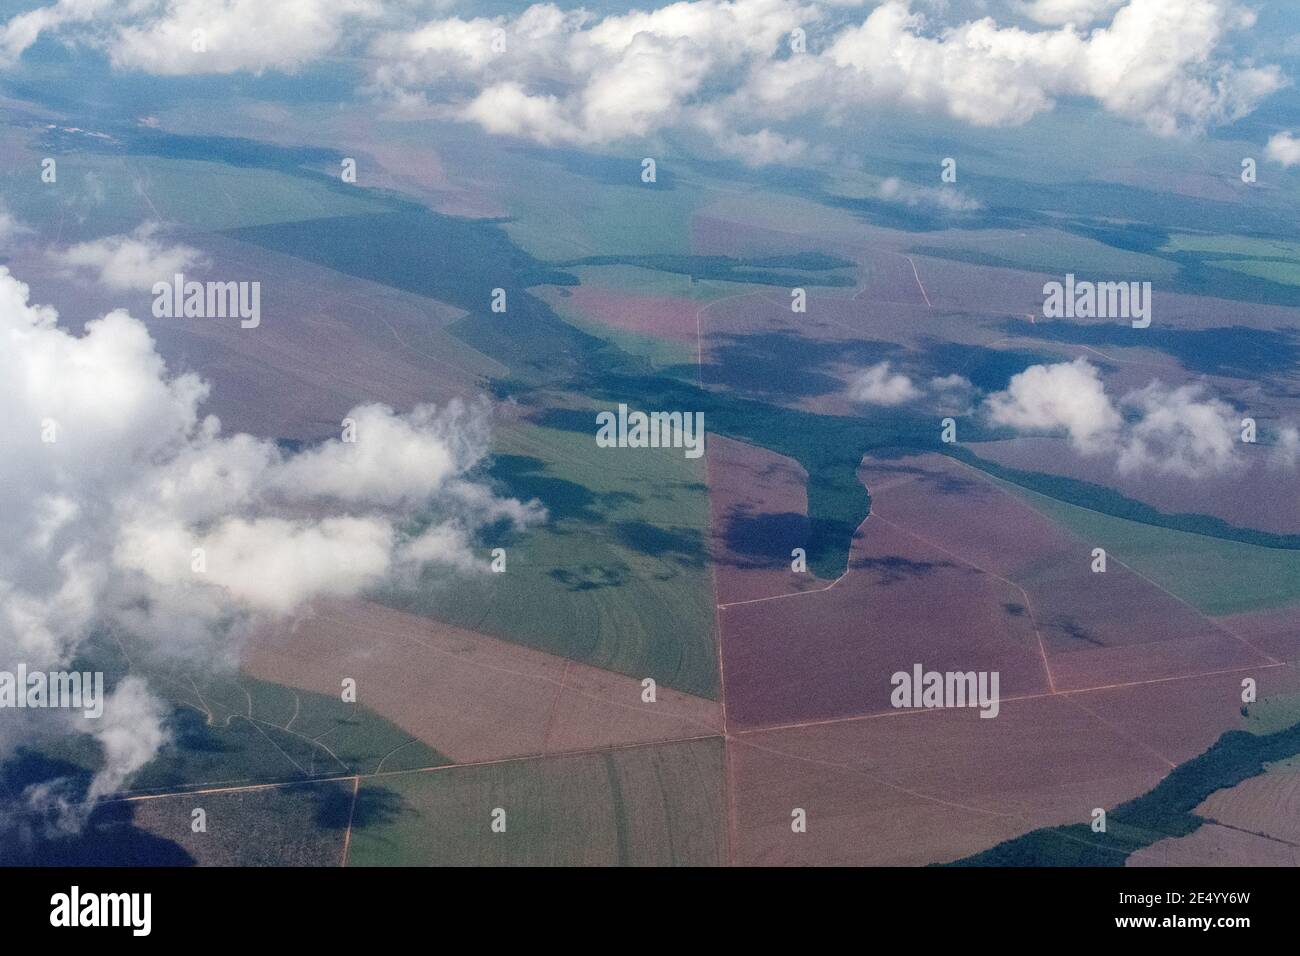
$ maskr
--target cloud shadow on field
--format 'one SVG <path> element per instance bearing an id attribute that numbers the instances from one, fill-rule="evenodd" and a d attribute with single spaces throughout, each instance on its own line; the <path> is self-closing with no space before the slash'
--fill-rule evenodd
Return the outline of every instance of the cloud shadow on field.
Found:
<path id="1" fill-rule="evenodd" d="M 7 866 L 66 866 L 89 867 L 129 866 L 193 866 L 196 861 L 179 845 L 134 826 L 135 806 L 129 802 L 101 803 L 93 809 L 80 832 L 65 835 L 55 830 L 56 812 L 33 810 L 21 797 L 22 790 L 34 784 L 64 782 L 66 798 L 74 803 L 84 798 L 91 776 L 83 767 L 23 749 L 0 769 L 6 791 L 13 795 L 0 804 L 0 857 Z"/>
<path id="2" fill-rule="evenodd" d="M 844 340 L 826 341 L 809 339 L 785 331 L 737 335 L 730 334 L 715 338 L 711 351 L 711 360 L 703 366 L 702 378 L 708 385 L 720 385 L 761 400 L 788 401 L 836 393 L 845 390 L 845 381 L 830 372 L 845 365 L 866 366 L 896 356 L 902 351 L 899 346 L 889 342 Z"/>
<path id="3" fill-rule="evenodd" d="M 341 784 L 327 783 L 310 787 L 309 793 L 314 804 L 314 820 L 317 827 L 330 830 L 346 830 L 350 824 L 355 829 L 360 829 L 372 824 L 381 825 L 392 821 L 400 811 L 402 803 L 400 795 L 390 789 L 369 786 L 360 788 L 354 798 L 351 780 Z"/>
<path id="4" fill-rule="evenodd" d="M 1072 640 L 1082 641 L 1094 646 L 1101 647 L 1109 646 L 1104 642 L 1096 637 L 1070 616 L 1058 614 L 1048 619 L 1038 621 L 1042 629 L 1057 632 Z"/>
<path id="5" fill-rule="evenodd" d="M 488 470 L 488 475 L 502 484 L 508 495 L 526 501 L 536 498 L 545 506 L 552 520 L 570 520 L 599 523 L 606 519 L 600 510 L 638 502 L 637 496 L 627 492 L 609 492 L 597 494 L 579 483 L 545 474 L 547 464 L 540 459 L 521 455 L 497 455 Z"/>
<path id="6" fill-rule="evenodd" d="M 918 578 L 927 576 L 939 570 L 959 567 L 950 561 L 919 561 L 895 555 L 881 557 L 857 558 L 851 560 L 850 565 L 853 569 L 874 572 L 877 578 L 874 583 L 882 585 L 894 584 L 909 578 Z"/>
<path id="7" fill-rule="evenodd" d="M 915 466 L 899 465 L 886 465 L 877 463 L 871 468 L 874 472 L 891 475 L 904 475 L 911 476 L 925 485 L 927 490 L 947 495 L 954 495 L 987 490 L 987 485 L 977 480 L 937 470 L 932 470 Z M 885 453 L 872 452 L 878 458 L 888 457 Z M 900 453 L 916 453 L 908 450 Z"/>
<path id="8" fill-rule="evenodd" d="M 1156 349 L 1172 356 L 1189 371 L 1205 374 L 1256 378 L 1262 374 L 1286 374 L 1300 364 L 1300 339 L 1293 330 L 1276 329 L 1272 330 L 1233 326 L 1199 329 L 1159 328 L 1154 322 L 1151 328 L 1139 329 L 1118 323 L 1090 324 L 1059 320 L 1029 324 L 1016 321 L 1005 322 L 1002 329 L 1011 334 L 1037 337 L 1048 341 L 1104 347 L 1132 347 Z"/>
<path id="9" fill-rule="evenodd" d="M 577 568 L 555 568 L 548 572 L 548 576 L 565 586 L 571 592 L 591 591 L 611 587 L 620 587 L 629 580 L 629 569 L 624 565 L 604 566 L 585 565 Z"/>
<path id="10" fill-rule="evenodd" d="M 1036 364 L 1048 364 L 1062 360 L 1058 355 L 1011 349 L 1000 349 L 962 343 L 948 342 L 927 336 L 920 344 L 919 363 L 936 376 L 956 374 L 964 376 L 978 389 L 985 391 L 999 391 L 1005 389 L 1013 376 Z M 1025 324 L 1025 328 L 1035 329 L 1042 326 Z"/>
<path id="11" fill-rule="evenodd" d="M 806 547 L 809 529 L 807 516 L 798 512 L 755 513 L 744 507 L 735 507 L 727 514 L 722 534 L 724 543 L 732 558 L 728 563 L 741 568 L 762 568 L 778 566 L 789 562 L 791 551 L 797 547 Z"/>
<path id="12" fill-rule="evenodd" d="M 642 521 L 617 522 L 613 526 L 613 532 L 618 541 L 627 547 L 653 557 L 666 559 L 687 567 L 704 568 L 706 557 L 703 537 L 698 531 L 691 529 L 668 529 Z"/>

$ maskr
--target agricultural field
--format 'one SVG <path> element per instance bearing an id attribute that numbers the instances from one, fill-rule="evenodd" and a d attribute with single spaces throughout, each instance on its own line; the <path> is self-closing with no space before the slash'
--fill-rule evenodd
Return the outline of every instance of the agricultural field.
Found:
<path id="1" fill-rule="evenodd" d="M 535 761 L 515 761 L 417 774 L 394 775 L 366 782 L 358 794 L 358 807 L 368 818 L 354 824 L 348 866 L 398 865 L 631 866 L 717 866 L 728 858 L 721 740 L 710 739 Z"/>

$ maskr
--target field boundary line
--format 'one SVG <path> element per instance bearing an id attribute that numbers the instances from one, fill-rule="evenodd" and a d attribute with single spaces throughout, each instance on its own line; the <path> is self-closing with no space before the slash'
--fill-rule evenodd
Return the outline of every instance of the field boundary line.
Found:
<path id="1" fill-rule="evenodd" d="M 354 784 L 351 796 L 347 826 L 344 837 L 340 867 L 346 868 L 348 863 L 354 816 L 359 793 L 360 777 L 356 775 L 353 779 Z"/>

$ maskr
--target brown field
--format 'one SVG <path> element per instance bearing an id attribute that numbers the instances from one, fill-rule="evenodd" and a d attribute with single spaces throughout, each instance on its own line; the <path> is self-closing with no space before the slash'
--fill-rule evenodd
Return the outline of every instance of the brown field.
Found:
<path id="1" fill-rule="evenodd" d="M 729 722 L 745 727 L 889 711 L 890 675 L 919 663 L 929 670 L 999 671 L 1003 697 L 1045 692 L 1048 688 L 1042 658 L 1029 618 L 1010 609 L 1018 596 L 1013 586 L 996 576 L 964 564 L 885 523 L 868 519 L 855 537 L 848 571 L 831 589 L 727 607 L 719 615 L 724 651 Z"/>
<path id="2" fill-rule="evenodd" d="M 866 461 L 862 473 L 867 486 L 873 489 L 872 514 L 943 551 L 956 561 L 984 569 L 1013 585 L 1019 612 L 1031 618 L 1047 654 L 1055 689 L 1078 689 L 1139 680 L 1152 680 L 1268 663 L 1267 657 L 1215 623 L 1114 560 L 1105 574 L 1093 574 L 1089 567 L 1092 545 L 1071 535 L 972 468 L 937 455 L 920 455 L 888 462 Z"/>
<path id="3" fill-rule="evenodd" d="M 1242 727 L 1242 679 L 1250 677 L 1256 680 L 1260 697 L 1291 693 L 1300 688 L 1300 676 L 1291 666 L 1265 666 L 1168 680 L 1123 683 L 1116 686 L 1069 693 L 1071 700 L 1097 714 L 1117 730 L 1140 742 L 1172 764 L 1183 763 L 1201 754 L 1225 731 Z"/>
<path id="4" fill-rule="evenodd" d="M 757 193 L 723 193 L 696 212 L 691 221 L 691 252 L 703 255 L 757 256 L 787 254 L 792 248 L 813 249 L 851 258 L 865 245 L 872 230 L 853 214 L 792 196 Z"/>
<path id="5" fill-rule="evenodd" d="M 703 304 L 689 299 L 674 297 L 624 294 L 592 286 L 565 287 L 563 301 L 559 300 L 560 290 L 549 288 L 542 290 L 541 297 L 554 305 L 559 304 L 566 309 L 573 309 L 584 316 L 615 329 L 681 341 L 695 342 L 697 335 L 696 313 Z"/>
<path id="6" fill-rule="evenodd" d="M 1244 638 L 1263 651 L 1281 660 L 1293 663 L 1300 661 L 1300 626 L 1297 609 L 1293 607 L 1280 610 L 1253 612 L 1219 618 L 1221 624 Z"/>
<path id="7" fill-rule="evenodd" d="M 1093 807 L 1110 806 L 1150 789 L 1169 768 L 1160 758 L 1061 695 L 1004 701 L 997 719 L 980 719 L 974 711 L 892 712 L 888 715 L 791 728 L 746 732 L 732 738 L 738 864 L 920 865 L 960 858 L 1038 827 L 1087 820 Z M 791 831 L 791 810 L 797 806 L 808 811 L 808 832 L 799 835 Z"/>
<path id="8" fill-rule="evenodd" d="M 1294 851 L 1300 851 L 1300 773 L 1277 770 L 1246 780 L 1234 787 L 1214 793 L 1196 809 L 1197 815 L 1222 825 L 1260 835 L 1290 847 Z"/>
<path id="9" fill-rule="evenodd" d="M 331 695 L 338 694 L 344 676 L 357 680 L 358 701 L 457 763 L 695 736 L 717 732 L 720 722 L 719 704 L 660 687 L 654 704 L 642 703 L 640 681 L 435 621 L 359 600 L 324 603 L 294 625 L 260 634 L 245 651 L 242 668 L 254 677 Z"/>
<path id="10" fill-rule="evenodd" d="M 1300 849 L 1248 832 L 1214 824 L 1205 824 L 1187 836 L 1165 839 L 1132 854 L 1126 862 L 1127 866 L 1138 867 L 1217 866 L 1234 867 L 1257 866 L 1300 866 Z"/>
<path id="11" fill-rule="evenodd" d="M 1237 526 L 1281 534 L 1300 534 L 1300 495 L 1295 494 L 1296 474 L 1273 462 L 1274 449 L 1263 445 L 1240 445 L 1239 453 L 1245 468 L 1220 475 L 1192 478 L 1175 475 L 1119 474 L 1112 457 L 1084 457 L 1072 451 L 1067 440 L 1061 438 L 1024 436 L 1010 440 L 975 443 L 968 447 L 980 457 L 1013 468 L 1059 475 L 1110 487 L 1129 497 L 1168 513 L 1207 514 Z M 1137 386 L 1145 385 L 1152 376 L 1148 373 Z M 1117 390 L 1108 376 L 1107 388 Z M 1172 377 L 1161 375 L 1162 381 L 1171 382 Z"/>
<path id="12" fill-rule="evenodd" d="M 766 449 L 719 436 L 710 436 L 707 458 L 711 525 L 711 548 L 717 603 L 724 604 L 825 587 L 828 583 L 809 574 L 791 571 L 791 550 L 807 545 L 806 473 L 797 462 Z"/>

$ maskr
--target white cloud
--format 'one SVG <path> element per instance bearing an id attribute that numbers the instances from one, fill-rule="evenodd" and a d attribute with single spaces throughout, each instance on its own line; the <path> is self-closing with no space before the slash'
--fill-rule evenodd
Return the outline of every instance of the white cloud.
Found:
<path id="1" fill-rule="evenodd" d="M 385 62 L 374 71 L 374 87 L 399 101 L 436 99 L 450 112 L 494 131 L 551 142 L 594 144 L 644 136 L 672 126 L 697 126 L 726 141 L 721 131 L 758 127 L 774 135 L 767 124 L 812 115 L 843 123 L 864 107 L 889 106 L 940 113 L 980 126 L 1018 125 L 1051 108 L 1059 96 L 1091 97 L 1107 109 L 1165 135 L 1235 120 L 1285 83 L 1279 69 L 1234 63 L 1215 55 L 1227 33 L 1250 26 L 1254 17 L 1229 0 L 1132 0 L 1116 11 L 1111 23 L 1086 34 L 1073 24 L 1038 31 L 1001 26 L 990 16 L 939 29 L 901 0 L 887 0 L 858 22 L 829 33 L 821 50 L 787 56 L 789 30 L 830 22 L 821 4 L 779 0 L 694 0 L 647 12 L 604 17 L 563 12 L 551 5 L 532 6 L 516 19 L 436 20 L 417 33 L 386 35 L 372 49 Z M 508 54 L 489 54 L 494 29 L 506 37 Z M 459 101 L 457 90 L 467 86 L 475 92 Z"/>
<path id="2" fill-rule="evenodd" d="M 855 401 L 874 405 L 891 406 L 899 405 L 919 398 L 922 393 L 906 374 L 892 372 L 889 361 L 883 361 L 857 374 L 850 384 L 849 395 Z"/>
<path id="3" fill-rule="evenodd" d="M 105 703 L 102 717 L 86 723 L 91 725 L 90 732 L 101 746 L 104 754 L 104 763 L 90 783 L 85 802 L 90 805 L 99 798 L 117 792 L 130 776 L 150 761 L 168 737 L 164 724 L 167 707 L 150 692 L 145 680 L 131 674 L 120 681 Z"/>
<path id="4" fill-rule="evenodd" d="M 1300 164 L 1300 139 L 1289 132 L 1284 131 L 1276 134 L 1270 138 L 1265 147 L 1265 155 L 1267 159 L 1280 164 L 1288 168 L 1295 165 Z"/>
<path id="5" fill-rule="evenodd" d="M 1085 360 L 1079 359 L 1069 363 L 1033 366 L 1012 377 L 1006 390 L 987 396 L 985 407 L 991 422 L 1027 432 L 1065 432 L 1076 449 L 1086 454 L 1098 453 L 1113 441 L 1122 423 L 1121 417 L 1106 395 L 1097 369 Z"/>
<path id="6" fill-rule="evenodd" d="M 345 27 L 358 19 L 378 14 L 378 4 L 372 0 L 278 0 L 272 4 L 254 0 L 169 0 L 142 17 L 117 27 L 104 43 L 112 63 L 121 68 L 142 70 L 157 75 L 180 75 L 273 70 L 293 72 L 334 50 L 344 36 Z M 196 31 L 201 31 L 203 50 L 195 51 Z"/>
<path id="7" fill-rule="evenodd" d="M 1145 388 L 1125 396 L 1122 403 L 1135 417 L 1129 425 L 1117 462 L 1119 470 L 1126 473 L 1152 471 L 1191 477 L 1222 473 L 1239 464 L 1236 449 L 1240 417 L 1230 405 L 1216 399 L 1204 397 L 1202 385 L 1188 385 L 1172 388 L 1155 381 Z"/>
<path id="8" fill-rule="evenodd" d="M 111 9 L 114 0 L 58 0 L 54 4 L 15 15 L 0 28 L 0 64 L 8 64 L 14 61 L 39 38 L 42 33 L 53 31 L 66 24 L 88 22 Z"/>
<path id="9" fill-rule="evenodd" d="M 879 189 L 880 198 L 914 207 L 921 206 L 931 207 L 953 212 L 977 211 L 983 208 L 980 202 L 965 195 L 953 187 L 922 187 L 907 183 L 896 177 L 889 177 L 881 181 Z"/>
<path id="10" fill-rule="evenodd" d="M 320 596 L 351 595 L 435 563 L 467 570 L 485 565 L 472 548 L 476 530 L 499 519 L 524 524 L 540 517 L 538 506 L 501 499 L 471 476 L 489 446 L 485 404 L 418 407 L 405 416 L 383 406 L 363 405 L 351 410 L 356 440 L 332 439 L 296 455 L 247 434 L 223 434 L 217 419 L 199 413 L 208 388 L 195 374 L 170 374 L 143 324 L 120 310 L 88 323 L 80 336 L 60 327 L 54 310 L 28 303 L 28 288 L 0 267 L 0 399 L 8 424 L 0 480 L 6 494 L 5 522 L 0 523 L 0 670 L 57 668 L 69 664 L 91 632 L 113 627 L 145 641 L 160 658 L 218 660 L 251 628 Z M 161 712 L 143 687 L 122 683 L 99 721 L 80 721 L 79 730 L 97 735 L 107 756 L 90 798 L 115 789 L 162 743 Z M 0 724 L 0 755 L 18 739 L 52 731 L 40 711 Z M 42 791 L 31 798 L 59 801 L 59 792 Z"/>
<path id="11" fill-rule="evenodd" d="M 1153 472 L 1195 478 L 1224 473 L 1242 464 L 1237 448 L 1239 416 L 1229 404 L 1205 395 L 1203 386 L 1194 384 L 1171 387 L 1157 381 L 1124 396 L 1116 405 L 1106 393 L 1097 369 L 1083 358 L 1072 362 L 1033 366 L 1011 378 L 1006 390 L 987 396 L 983 408 L 990 422 L 1027 433 L 1064 433 L 1080 454 L 1114 456 L 1120 473 Z"/>
<path id="12" fill-rule="evenodd" d="M 1293 425 L 1285 425 L 1279 431 L 1271 461 L 1274 466 L 1294 471 L 1300 458 L 1300 429 Z"/>
<path id="13" fill-rule="evenodd" d="M 805 149 L 781 124 L 811 117 L 843 125 L 866 109 L 881 107 L 934 112 L 980 126 L 1018 125 L 1051 108 L 1059 97 L 1085 97 L 1162 135 L 1234 121 L 1286 82 L 1278 68 L 1234 61 L 1224 48 L 1227 35 L 1254 25 L 1254 16 L 1236 0 L 1036 0 L 1019 8 L 1045 26 L 1033 30 L 1001 25 L 991 16 L 944 25 L 923 15 L 908 0 L 889 0 L 861 13 L 833 0 L 681 0 L 649 9 L 605 15 L 538 2 L 509 17 L 438 16 L 417 24 L 415 6 L 381 7 L 377 0 L 143 0 L 123 6 L 88 0 L 64 0 L 10 20 L 0 32 L 0 51 L 15 57 L 43 31 L 105 49 L 114 66 L 165 75 L 294 70 L 346 51 L 350 40 L 368 50 L 370 89 L 399 108 L 476 123 L 491 132 L 550 142 L 590 146 L 650 137 L 666 129 L 704 129 L 725 150 L 753 164 L 795 161 Z M 808 31 L 808 52 L 792 54 L 789 35 L 796 27 Z M 191 49 L 195 29 L 204 30 L 205 53 Z M 1087 23 L 1112 13 L 1109 21 L 1085 33 Z"/>
<path id="14" fill-rule="evenodd" d="M 349 29 L 379 15 L 379 0 L 279 0 L 273 4 L 252 0 L 132 0 L 128 4 L 109 0 L 59 0 L 54 4 L 14 16 L 0 30 L 0 62 L 13 62 L 45 32 L 102 49 L 114 66 L 162 75 L 218 74 L 242 71 L 259 72 L 267 70 L 293 72 L 339 48 Z"/>
<path id="15" fill-rule="evenodd" d="M 821 76 L 820 83 L 837 82 L 834 103 L 881 102 L 946 114 L 979 126 L 1015 126 L 1052 107 L 1060 96 L 1090 96 L 1109 111 L 1147 125 L 1153 131 L 1167 136 L 1181 129 L 1196 130 L 1240 117 L 1285 82 L 1277 68 L 1233 64 L 1213 56 L 1225 34 L 1251 25 L 1254 17 L 1229 0 L 1132 0 L 1117 11 L 1110 24 L 1085 35 L 1074 25 L 1035 31 L 999 26 L 991 16 L 935 31 L 902 0 L 890 0 L 875 9 L 860 26 L 847 29 L 837 36 L 824 57 L 838 69 Z M 799 97 L 810 97 L 815 89 L 805 82 L 796 87 Z"/>
<path id="16" fill-rule="evenodd" d="M 160 227 L 155 223 L 145 223 L 128 235 L 116 235 L 77 244 L 51 254 L 56 261 L 73 269 L 84 269 L 94 273 L 98 281 L 114 291 L 148 290 L 158 281 L 170 282 L 175 274 L 202 262 L 203 258 L 197 249 L 181 244 L 166 245 L 155 237 Z"/>
<path id="17" fill-rule="evenodd" d="M 819 18 L 817 5 L 790 0 L 695 0 L 600 18 L 584 10 L 564 11 L 553 4 L 534 4 L 515 17 L 434 19 L 419 30 L 384 33 L 373 42 L 370 54 L 381 62 L 373 72 L 373 89 L 400 103 L 446 101 L 449 114 L 480 124 L 488 131 L 530 138 L 546 143 L 595 144 L 648 135 L 678 125 L 706 127 L 730 140 L 731 150 L 788 161 L 802 149 L 796 142 L 766 128 L 743 135 L 724 125 L 706 90 L 711 84 L 733 89 L 750 65 L 770 59 L 794 28 Z M 468 97 L 457 96 L 466 86 L 473 90 Z"/>
<path id="18" fill-rule="evenodd" d="M 947 414 L 970 414 L 972 405 L 975 395 L 975 388 L 969 379 L 959 374 L 954 373 L 945 376 L 931 378 L 927 385 L 935 408 Z"/>

